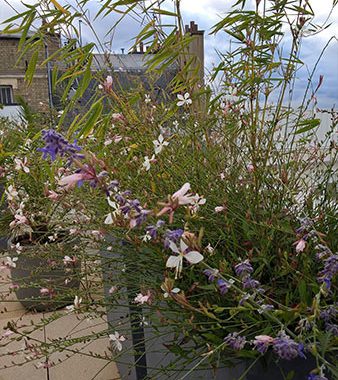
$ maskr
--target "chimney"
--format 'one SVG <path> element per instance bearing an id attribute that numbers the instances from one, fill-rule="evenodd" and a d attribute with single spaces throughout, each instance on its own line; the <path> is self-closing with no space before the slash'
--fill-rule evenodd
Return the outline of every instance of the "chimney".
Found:
<path id="1" fill-rule="evenodd" d="M 198 25 L 192 20 L 189 25 L 185 25 L 185 34 L 188 34 L 193 37 L 193 38 L 188 47 L 188 54 L 190 57 L 193 56 L 196 58 L 193 64 L 192 70 L 198 66 L 199 78 L 199 85 L 204 86 L 204 31 L 198 29 Z"/>

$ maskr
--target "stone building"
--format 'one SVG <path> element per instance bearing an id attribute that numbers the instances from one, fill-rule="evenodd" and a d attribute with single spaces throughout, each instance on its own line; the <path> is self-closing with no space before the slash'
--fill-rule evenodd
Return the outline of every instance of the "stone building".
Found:
<path id="1" fill-rule="evenodd" d="M 2 111 L 0 108 L 0 114 L 9 115 L 16 112 L 17 106 L 17 97 L 19 96 L 23 98 L 33 110 L 38 111 L 47 110 L 52 101 L 51 88 L 51 65 L 39 67 L 39 63 L 43 61 L 60 47 L 60 36 L 56 35 L 50 35 L 45 41 L 44 48 L 39 51 L 38 59 L 35 73 L 31 84 L 29 86 L 24 80 L 26 71 L 32 56 L 32 51 L 28 51 L 19 61 L 20 53 L 18 49 L 21 34 L 8 34 L 0 32 L 0 103 L 2 106 Z M 27 38 L 33 36 L 28 33 Z"/>

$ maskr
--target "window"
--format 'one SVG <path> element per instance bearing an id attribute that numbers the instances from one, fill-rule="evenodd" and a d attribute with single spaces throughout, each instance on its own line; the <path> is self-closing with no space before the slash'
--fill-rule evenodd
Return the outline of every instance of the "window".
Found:
<path id="1" fill-rule="evenodd" d="M 12 105 L 13 103 L 13 91 L 12 86 L 0 86 L 0 104 L 5 105 Z"/>

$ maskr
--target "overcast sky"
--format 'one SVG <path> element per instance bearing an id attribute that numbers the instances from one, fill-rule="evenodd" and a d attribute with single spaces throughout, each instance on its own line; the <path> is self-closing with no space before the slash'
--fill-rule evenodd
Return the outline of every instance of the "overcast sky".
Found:
<path id="1" fill-rule="evenodd" d="M 187 24 L 191 19 L 198 23 L 200 29 L 205 30 L 205 59 L 207 70 L 219 61 L 215 50 L 225 51 L 229 46 L 229 39 L 222 33 L 215 37 L 209 34 L 211 28 L 229 8 L 229 4 L 236 1 L 222 0 L 181 0 L 182 15 Z M 322 109 L 338 105 L 338 41 L 336 38 L 328 47 L 317 69 L 315 77 L 315 84 L 320 75 L 324 75 L 324 82 L 318 93 L 318 104 Z M 304 87 L 307 83 L 308 71 L 311 71 L 321 51 L 328 40 L 333 36 L 338 37 L 338 6 L 330 16 L 331 26 L 316 36 L 303 40 L 302 53 L 302 60 L 308 64 L 300 70 L 298 74 L 299 81 L 297 94 L 300 97 Z M 139 23 L 128 16 L 115 31 L 113 38 L 112 49 L 115 53 L 120 53 L 122 47 L 127 51 L 132 44 L 132 39 L 140 29 Z M 314 23 L 323 23 L 329 14 L 333 0 L 311 0 L 311 5 L 316 15 Z M 12 7 L 20 11 L 24 9 L 20 0 L 0 0 L 0 22 L 14 14 Z M 109 16 L 104 21 L 99 20 L 94 24 L 101 42 L 108 42 L 109 38 L 105 37 L 106 32 L 114 23 L 116 16 Z M 98 8 L 99 0 L 90 0 L 88 14 L 92 19 Z M 83 37 L 84 43 L 93 40 L 93 36 L 89 29 L 83 26 Z M 58 0 L 62 4 L 69 2 L 73 2 L 77 0 Z M 35 0 L 25 0 L 25 3 L 35 3 Z M 173 2 L 168 0 L 168 7 Z"/>

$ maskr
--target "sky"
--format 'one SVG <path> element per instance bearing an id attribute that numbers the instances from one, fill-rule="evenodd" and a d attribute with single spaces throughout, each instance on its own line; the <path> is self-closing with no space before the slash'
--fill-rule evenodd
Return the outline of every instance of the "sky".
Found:
<path id="1" fill-rule="evenodd" d="M 330 16 L 330 26 L 315 37 L 305 38 L 303 42 L 301 59 L 307 64 L 297 73 L 298 81 L 296 96 L 299 100 L 308 82 L 308 74 L 314 66 L 323 48 L 330 38 L 335 36 L 326 50 L 317 68 L 314 78 L 314 82 L 318 81 L 320 74 L 324 76 L 323 84 L 317 94 L 319 108 L 331 108 L 334 104 L 338 108 L 338 5 Z M 208 71 L 220 61 L 215 50 L 226 51 L 229 47 L 229 38 L 222 32 L 215 36 L 210 34 L 211 29 L 229 9 L 234 0 L 181 0 L 181 9 L 184 20 L 187 25 L 191 19 L 199 25 L 199 29 L 205 30 L 205 63 Z M 116 15 L 112 15 L 102 20 L 98 20 L 93 24 L 102 44 L 113 52 L 121 54 L 121 47 L 127 51 L 133 45 L 133 37 L 140 31 L 140 23 L 129 17 L 124 20 L 115 31 L 113 35 L 112 44 L 108 43 L 111 39 L 104 36 L 117 19 Z M 315 13 L 314 23 L 321 24 L 325 21 L 329 14 L 333 0 L 310 0 L 311 5 Z M 13 8 L 21 12 L 24 8 L 20 0 L 0 0 L 0 22 L 11 16 L 15 13 Z M 98 8 L 99 0 L 90 0 L 87 15 L 92 19 Z M 93 40 L 93 35 L 83 22 L 82 30 L 84 44 Z M 68 2 L 75 3 L 77 0 L 57 0 L 62 4 Z M 173 0 L 166 1 L 169 10 Z M 25 3 L 35 3 L 35 0 L 25 0 Z M 248 3 L 254 3 L 256 0 L 248 0 Z"/>

